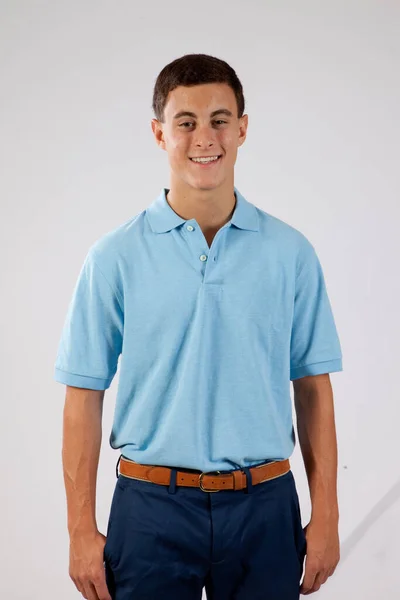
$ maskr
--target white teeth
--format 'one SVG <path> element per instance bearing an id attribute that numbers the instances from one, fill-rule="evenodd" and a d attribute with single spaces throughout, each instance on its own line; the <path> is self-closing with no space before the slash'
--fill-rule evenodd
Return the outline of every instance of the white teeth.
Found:
<path id="1" fill-rule="evenodd" d="M 191 160 L 195 162 L 207 163 L 210 162 L 217 160 L 220 157 L 218 156 L 214 156 L 216 157 L 198 158 L 192 158 Z"/>

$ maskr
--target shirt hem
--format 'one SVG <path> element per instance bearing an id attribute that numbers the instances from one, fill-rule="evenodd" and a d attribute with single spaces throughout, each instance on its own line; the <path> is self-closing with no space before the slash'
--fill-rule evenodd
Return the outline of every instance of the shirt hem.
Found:
<path id="1" fill-rule="evenodd" d="M 326 373 L 343 371 L 342 358 L 337 359 L 304 365 L 290 370 L 290 381 L 306 376 L 323 374 Z"/>
<path id="2" fill-rule="evenodd" d="M 56 367 L 54 370 L 54 377 L 57 382 L 75 387 L 79 387 L 96 390 L 104 390 L 108 388 L 111 384 L 113 377 L 106 378 L 101 378 L 77 374 L 66 371 Z"/>

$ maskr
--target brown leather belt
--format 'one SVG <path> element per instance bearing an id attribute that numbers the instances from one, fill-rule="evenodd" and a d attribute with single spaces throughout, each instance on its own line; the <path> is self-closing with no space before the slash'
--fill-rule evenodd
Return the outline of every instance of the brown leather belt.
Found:
<path id="1" fill-rule="evenodd" d="M 176 486 L 198 487 L 205 492 L 216 492 L 222 490 L 240 490 L 247 487 L 246 474 L 243 470 L 233 470 L 227 473 L 217 471 L 197 473 L 181 470 L 177 470 L 176 482 Z M 171 468 L 162 466 L 143 465 L 121 456 L 120 463 L 120 473 L 124 476 L 167 486 L 170 484 Z M 250 467 L 250 471 L 252 479 L 252 485 L 256 485 L 265 481 L 279 477 L 287 473 L 291 469 L 289 459 L 281 461 L 275 461 Z"/>

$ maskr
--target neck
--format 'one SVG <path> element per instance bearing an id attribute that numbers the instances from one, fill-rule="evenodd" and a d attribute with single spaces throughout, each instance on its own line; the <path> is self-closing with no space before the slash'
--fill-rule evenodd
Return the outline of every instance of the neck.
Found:
<path id="1" fill-rule="evenodd" d="M 234 210 L 236 201 L 233 183 L 231 185 L 212 190 L 204 190 L 191 188 L 179 189 L 175 186 L 171 185 L 171 187 L 166 195 L 167 200 L 172 209 L 183 219 L 195 219 L 204 232 L 217 230 L 230 220 Z"/>

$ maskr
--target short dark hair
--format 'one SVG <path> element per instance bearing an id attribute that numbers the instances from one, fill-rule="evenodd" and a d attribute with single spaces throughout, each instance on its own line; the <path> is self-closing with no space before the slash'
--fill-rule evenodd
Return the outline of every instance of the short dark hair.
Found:
<path id="1" fill-rule="evenodd" d="M 236 97 L 238 113 L 238 119 L 243 115 L 245 107 L 245 101 L 243 93 L 242 85 L 233 68 L 225 61 L 216 57 L 204 54 L 186 54 L 181 57 L 176 59 L 168 64 L 162 69 L 157 78 L 154 86 L 152 106 L 155 116 L 160 122 L 164 122 L 164 110 L 169 93 L 179 86 L 191 86 L 209 83 L 226 83 L 231 87 Z"/>

